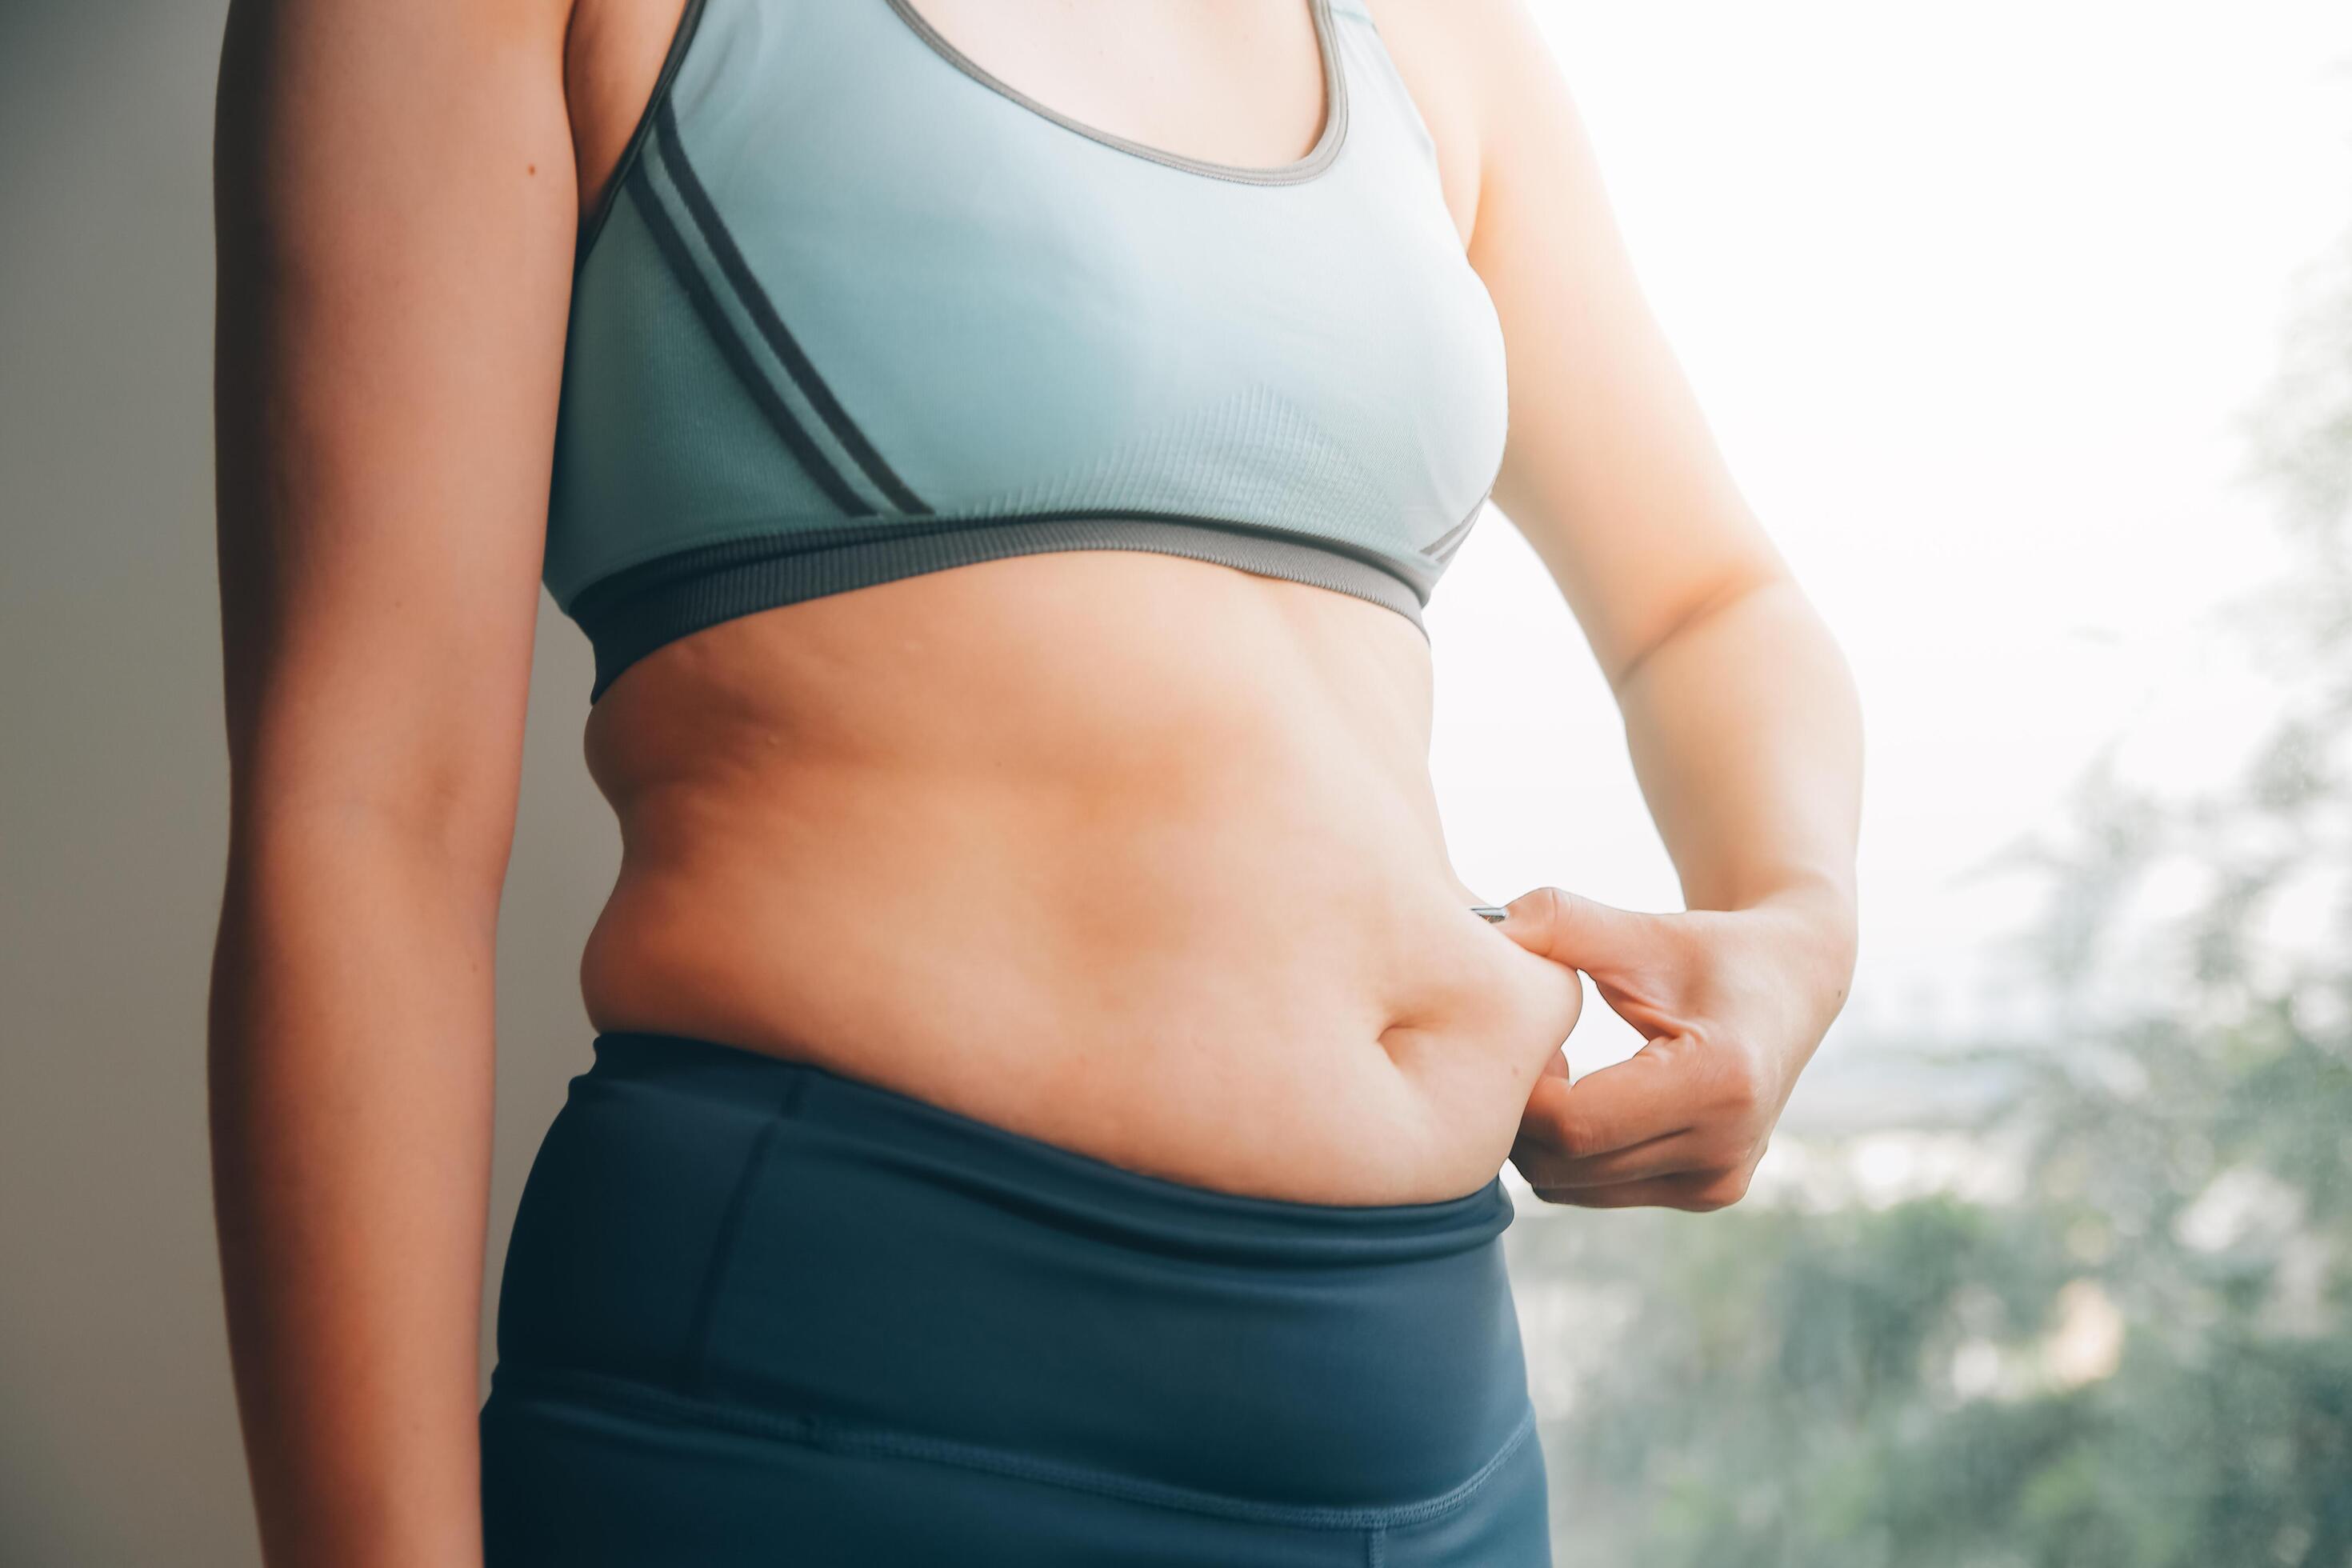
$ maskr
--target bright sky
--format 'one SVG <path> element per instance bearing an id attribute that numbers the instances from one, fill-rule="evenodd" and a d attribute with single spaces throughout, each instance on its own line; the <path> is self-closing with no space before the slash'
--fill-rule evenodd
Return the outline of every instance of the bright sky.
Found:
<path id="1" fill-rule="evenodd" d="M 2206 5 L 1996 0 L 1963 7 L 1688 0 L 1662 5 L 1536 0 L 1597 144 L 1638 268 L 1747 493 L 1840 637 L 1862 683 L 1869 740 L 1862 973 L 1823 1062 L 1870 1043 L 2016 1022 L 1979 969 L 1984 941 L 2025 913 L 2019 883 L 1962 877 L 2005 843 L 2052 820 L 2069 783 L 2113 739 L 2136 778 L 2186 788 L 2210 780 L 2263 717 L 2259 691 L 2212 612 L 2278 567 L 2263 499 L 2244 486 L 2237 426 L 2277 361 L 2292 281 L 2352 222 L 2352 6 L 2293 0 Z M 1434 765 L 1455 862 L 1475 889 L 1497 900 L 1549 880 L 1632 908 L 1679 908 L 1677 885 L 1633 781 L 1615 710 L 1556 591 L 1516 533 L 1491 513 L 1457 559 L 1429 613 L 1440 678 Z M 1580 1072 L 1639 1043 L 1595 1000 L 1570 1055 Z"/>

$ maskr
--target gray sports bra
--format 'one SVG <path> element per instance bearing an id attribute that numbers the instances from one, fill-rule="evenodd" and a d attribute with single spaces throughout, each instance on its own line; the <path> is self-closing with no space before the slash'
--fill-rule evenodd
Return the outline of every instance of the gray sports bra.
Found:
<path id="1" fill-rule="evenodd" d="M 1443 202 L 1432 141 L 1359 0 L 1310 0 L 1325 78 L 1326 125 L 1309 154 L 1280 167 L 1238 167 L 1180 156 L 1088 127 L 1026 97 L 959 53 L 905 0 L 689 0 L 643 121 L 580 243 L 556 438 L 544 581 L 596 651 L 595 699 L 637 658 L 698 629 L 777 605 L 986 559 L 1079 548 L 1178 554 L 1359 595 L 1413 620 L 1483 506 L 1504 449 L 1507 397 L 1501 331 Z"/>

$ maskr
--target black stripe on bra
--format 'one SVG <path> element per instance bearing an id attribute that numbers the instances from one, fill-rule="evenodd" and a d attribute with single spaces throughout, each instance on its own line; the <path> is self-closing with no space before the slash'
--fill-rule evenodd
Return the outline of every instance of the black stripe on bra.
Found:
<path id="1" fill-rule="evenodd" d="M 657 110 L 656 130 L 666 166 L 689 214 L 721 269 L 773 353 L 841 446 L 893 506 L 908 514 L 926 514 L 931 510 L 902 481 L 846 413 L 786 325 L 750 267 L 695 172 L 683 147 L 673 108 L 666 98 Z"/>
<path id="2" fill-rule="evenodd" d="M 711 290 L 686 243 L 649 183 L 646 163 L 640 160 L 628 176 L 628 192 L 662 254 L 729 363 L 801 468 L 839 510 L 851 516 L 875 516 L 877 510 L 849 486 L 795 418 Z"/>

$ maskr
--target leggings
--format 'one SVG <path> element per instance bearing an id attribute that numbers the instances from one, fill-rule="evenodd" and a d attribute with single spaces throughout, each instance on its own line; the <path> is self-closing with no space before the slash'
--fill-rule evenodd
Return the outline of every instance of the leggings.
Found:
<path id="1" fill-rule="evenodd" d="M 1232 1194 L 1136 1173 L 824 1069 L 706 1041 L 608 1033 L 557 1115 L 532 1164 L 505 1262 L 491 1393 L 480 1414 L 485 1537 L 490 1568 L 532 1565 L 1218 1564 L 1232 1568 L 1536 1568 L 1550 1563 L 1544 1468 L 1499 1239 L 1513 1213 L 1500 1179 L 1459 1198 L 1403 1206 L 1326 1206 Z"/>

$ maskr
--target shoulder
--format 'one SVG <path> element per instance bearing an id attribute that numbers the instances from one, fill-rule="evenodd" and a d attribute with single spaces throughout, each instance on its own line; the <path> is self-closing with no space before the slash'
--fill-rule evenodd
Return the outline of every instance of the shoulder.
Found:
<path id="1" fill-rule="evenodd" d="M 1446 193 L 1466 241 L 1496 165 L 1565 109 L 1566 92 L 1544 32 L 1525 0 L 1360 0 L 1435 142 Z"/>

